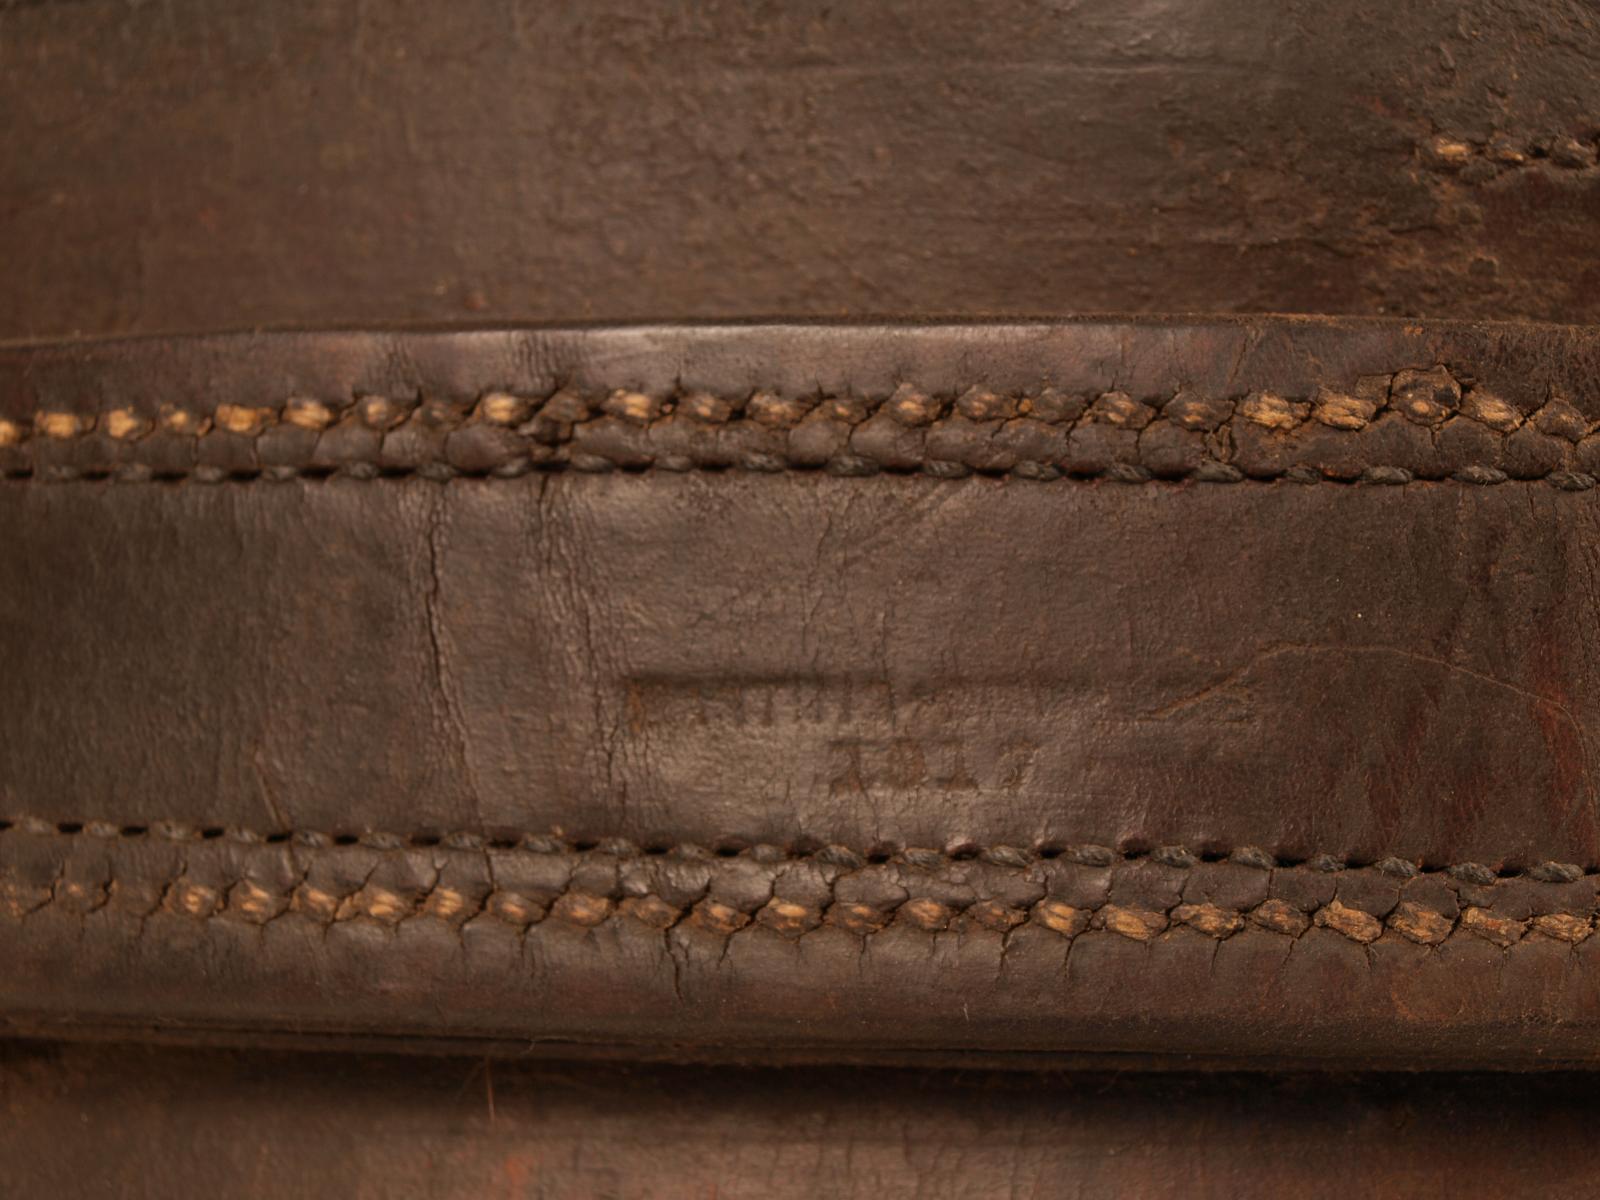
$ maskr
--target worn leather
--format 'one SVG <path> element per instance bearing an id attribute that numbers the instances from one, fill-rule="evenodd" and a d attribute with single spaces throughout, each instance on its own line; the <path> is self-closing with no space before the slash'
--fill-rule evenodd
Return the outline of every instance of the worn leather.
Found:
<path id="1" fill-rule="evenodd" d="M 1279 311 L 1594 320 L 1600 312 L 1589 256 L 1597 200 L 1600 27 L 1585 0 L 1101 1 L 1064 5 L 1021 0 L 749 5 L 738 0 L 585 0 L 581 3 L 174 0 L 155 9 L 118 0 L 32 1 L 0 5 L 1 338 L 381 322 L 856 314 Z"/>
<path id="2" fill-rule="evenodd" d="M 94 1047 L 36 1048 L 13 1044 L 0 1050 L 0 1177 L 15 1193 L 159 1200 L 196 1190 L 237 1197 L 345 1197 L 357 1200 L 477 1200 L 483 1196 L 586 1200 L 598 1196 L 661 1198 L 949 1197 L 964 1200 L 1022 1195 L 1227 1200 L 1239 1196 L 1427 1198 L 1467 1194 L 1588 1197 L 1597 1184 L 1588 1075 L 1303 1076 L 1043 1074 L 866 1069 L 756 1070 L 733 1066 L 706 1069 L 382 1057 Z"/>
<path id="3" fill-rule="evenodd" d="M 1246 319 L 947 326 L 758 326 L 269 335 L 13 348 L 0 359 L 1 627 L 14 703 L 0 712 L 2 1008 L 19 1031 L 85 1026 L 676 1047 L 681 1052 L 1200 1054 L 1235 1060 L 1502 1066 L 1593 1058 L 1597 824 L 1591 771 L 1594 475 L 1594 337 L 1565 327 Z"/>
<path id="4" fill-rule="evenodd" d="M 1593 1192 L 1586 1074 L 1528 1074 L 1553 1064 L 1595 1066 L 1594 560 L 1600 367 L 1591 330 L 1523 321 L 1594 322 L 1598 23 L 1582 0 L 904 4 L 282 0 L 0 0 L 0 1194 L 93 1196 L 1390 1195 Z M 1332 313 L 1393 319 L 983 321 L 987 316 L 1082 312 Z M 883 313 L 946 324 L 794 325 Z M 572 327 L 663 318 L 725 324 Z"/>

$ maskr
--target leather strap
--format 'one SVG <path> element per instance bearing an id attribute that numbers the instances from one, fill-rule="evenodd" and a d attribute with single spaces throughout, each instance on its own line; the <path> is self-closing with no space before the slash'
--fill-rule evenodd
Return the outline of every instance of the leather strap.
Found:
<path id="1" fill-rule="evenodd" d="M 1592 776 L 1594 579 L 1584 543 L 1595 518 L 1593 337 L 1567 328 L 1255 320 L 961 326 L 778 326 L 245 336 L 10 349 L 0 360 L 7 536 L 0 548 L 0 626 L 14 703 L 0 710 L 0 942 L 13 963 L 0 1003 L 17 1028 L 74 1023 L 764 1049 L 1107 1052 L 1489 1065 L 1593 1056 L 1588 982 L 1598 837 Z M 819 1004 L 848 1015 L 818 1034 Z"/>

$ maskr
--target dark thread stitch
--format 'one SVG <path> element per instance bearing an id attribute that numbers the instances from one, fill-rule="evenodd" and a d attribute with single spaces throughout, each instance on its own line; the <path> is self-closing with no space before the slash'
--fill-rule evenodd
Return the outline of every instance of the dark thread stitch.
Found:
<path id="1" fill-rule="evenodd" d="M 1544 862 L 1522 870 L 1508 869 L 1497 873 L 1478 863 L 1425 866 L 1392 855 L 1373 860 L 1342 859 L 1319 853 L 1302 860 L 1284 860 L 1254 845 L 1199 853 L 1178 845 L 1116 849 L 1104 845 L 1043 842 L 1029 848 L 1008 844 L 984 846 L 961 840 L 939 848 L 876 843 L 865 851 L 810 839 L 782 847 L 729 836 L 706 843 L 652 843 L 642 846 L 626 838 L 566 839 L 530 832 L 488 838 L 478 833 L 424 830 L 407 834 L 388 831 L 338 832 L 303 830 L 260 831 L 228 826 L 202 826 L 172 821 L 120 825 L 102 821 L 53 821 L 30 816 L 0 818 L 0 848 L 8 832 L 33 836 L 135 841 L 153 836 L 175 843 L 227 840 L 246 845 L 292 844 L 311 850 L 359 846 L 382 851 L 430 849 L 518 851 L 549 856 L 598 854 L 619 859 L 669 855 L 724 859 L 746 857 L 765 864 L 809 860 L 854 869 L 864 864 L 897 861 L 928 869 L 975 860 L 1012 869 L 1025 869 L 1035 862 L 1064 858 L 1078 865 L 1104 868 L 1114 864 L 1146 861 L 1187 871 L 1207 862 L 1224 861 L 1262 871 L 1303 869 L 1323 873 L 1368 867 L 1401 880 L 1436 875 L 1480 885 L 1519 875 L 1541 882 L 1562 883 L 1600 874 L 1600 864 Z"/>

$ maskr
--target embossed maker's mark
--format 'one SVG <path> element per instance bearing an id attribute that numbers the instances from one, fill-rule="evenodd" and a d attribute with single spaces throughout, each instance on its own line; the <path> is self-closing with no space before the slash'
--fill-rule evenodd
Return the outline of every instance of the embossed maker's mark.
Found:
<path id="1" fill-rule="evenodd" d="M 918 792 L 979 794 L 1022 791 L 1033 781 L 1042 746 L 1039 736 L 995 736 L 985 717 L 993 710 L 1019 711 L 1018 704 L 992 705 L 990 693 L 1032 692 L 1028 685 L 960 682 L 892 686 L 882 680 L 842 677 L 721 678 L 709 681 L 651 677 L 630 679 L 625 686 L 630 730 L 651 745 L 653 768 L 672 775 L 678 756 L 697 762 L 707 755 L 748 755 L 784 774 L 783 759 L 788 759 L 788 778 L 836 798 Z"/>

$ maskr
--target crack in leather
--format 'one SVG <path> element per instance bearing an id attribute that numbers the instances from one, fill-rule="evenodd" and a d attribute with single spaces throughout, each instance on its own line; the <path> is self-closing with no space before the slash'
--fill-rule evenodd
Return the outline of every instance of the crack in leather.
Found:
<path id="1" fill-rule="evenodd" d="M 1489 391 L 1460 383 L 1444 365 L 1362 377 L 1353 388 L 1322 386 L 1300 399 L 1262 390 L 1227 398 L 1186 390 L 1147 402 L 1115 389 L 1087 395 L 1045 387 L 1024 394 L 973 386 L 957 395 L 940 395 L 905 383 L 888 395 L 784 396 L 768 388 L 724 393 L 560 390 L 543 397 L 491 391 L 466 404 L 367 395 L 341 407 L 300 396 L 277 408 L 222 403 L 210 415 L 168 404 L 153 418 L 127 407 L 95 414 L 41 409 L 30 422 L 0 420 L 0 476 L 43 480 L 280 480 L 336 474 L 357 479 L 415 476 L 442 481 L 458 475 L 511 479 L 532 470 L 822 470 L 845 476 L 917 471 L 951 479 L 979 473 L 1037 479 L 1180 480 L 1219 483 L 1282 479 L 1393 485 L 1446 479 L 1478 486 L 1539 478 L 1565 490 L 1588 490 L 1600 474 L 1600 431 L 1568 401 L 1556 395 L 1527 415 Z"/>

